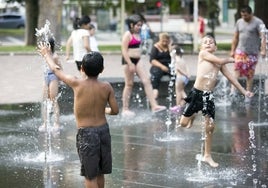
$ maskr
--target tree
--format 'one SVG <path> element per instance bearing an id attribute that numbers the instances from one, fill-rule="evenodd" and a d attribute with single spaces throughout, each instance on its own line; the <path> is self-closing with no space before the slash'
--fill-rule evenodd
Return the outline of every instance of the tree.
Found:
<path id="1" fill-rule="evenodd" d="M 26 17 L 25 36 L 25 44 L 28 45 L 34 45 L 36 44 L 35 29 L 36 28 L 37 28 L 38 19 L 39 11 L 38 0 L 6 0 L 7 3 L 16 2 L 17 2 L 23 5 L 25 4 Z"/>
<path id="2" fill-rule="evenodd" d="M 267 0 L 255 0 L 255 9 L 254 14 L 261 19 L 262 19 L 266 26 L 267 29 L 268 26 L 268 16 L 267 5 L 266 7 L 267 3 Z"/>
<path id="3" fill-rule="evenodd" d="M 35 29 L 36 27 L 37 29 L 38 21 L 39 11 L 38 0 L 25 0 L 26 18 L 25 36 L 25 44 L 28 45 L 34 45 L 36 44 Z"/>
<path id="4" fill-rule="evenodd" d="M 46 19 L 50 20 L 51 26 L 51 31 L 54 35 L 58 43 L 61 41 L 61 29 L 62 7 L 62 0 L 6 0 L 6 2 L 17 2 L 23 4 L 25 3 L 26 18 L 25 37 L 25 44 L 28 45 L 36 45 L 35 29 L 38 28 L 42 27 L 45 23 Z"/>
<path id="5" fill-rule="evenodd" d="M 254 11 L 254 15 L 260 18 L 261 19 L 262 19 L 266 26 L 267 29 L 268 25 L 268 13 L 266 8 L 267 0 L 255 0 L 255 10 L 252 11 Z M 237 11 L 235 15 L 235 19 L 236 21 L 239 17 L 240 19 L 240 10 L 243 5 L 249 5 L 249 0 L 237 0 Z"/>
<path id="6" fill-rule="evenodd" d="M 60 43 L 61 41 L 61 37 L 62 19 L 62 0 L 39 0 L 39 11 L 38 24 L 38 28 L 43 27 L 47 19 L 50 23 L 50 30 L 53 34 L 57 43 Z"/>

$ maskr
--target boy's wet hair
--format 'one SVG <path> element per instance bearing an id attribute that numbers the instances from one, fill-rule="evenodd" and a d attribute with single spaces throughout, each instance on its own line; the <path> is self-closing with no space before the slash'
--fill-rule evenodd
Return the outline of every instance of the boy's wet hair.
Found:
<path id="1" fill-rule="evenodd" d="M 82 60 L 82 67 L 87 76 L 91 77 L 95 77 L 99 75 L 103 70 L 104 66 L 103 65 L 103 58 L 101 54 L 98 52 L 92 51 L 84 55 L 84 56 Z"/>
<path id="2" fill-rule="evenodd" d="M 48 40 L 52 54 L 53 53 L 55 52 L 55 41 L 53 37 L 50 37 Z"/>
<path id="3" fill-rule="evenodd" d="M 215 45 L 217 45 L 215 38 L 211 35 L 210 34 L 206 34 L 203 38 L 204 39 L 205 38 L 209 38 L 213 40 Z"/>

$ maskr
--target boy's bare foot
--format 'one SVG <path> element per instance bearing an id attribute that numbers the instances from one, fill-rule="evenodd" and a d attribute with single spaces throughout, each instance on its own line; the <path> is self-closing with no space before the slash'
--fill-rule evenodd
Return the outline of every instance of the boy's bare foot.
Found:
<path id="1" fill-rule="evenodd" d="M 192 126 L 192 122 L 188 122 L 190 123 L 185 127 L 188 129 L 190 129 Z"/>
<path id="2" fill-rule="evenodd" d="M 202 159 L 202 161 L 208 163 L 210 166 L 215 168 L 219 166 L 219 164 L 214 161 L 211 156 L 204 156 Z"/>

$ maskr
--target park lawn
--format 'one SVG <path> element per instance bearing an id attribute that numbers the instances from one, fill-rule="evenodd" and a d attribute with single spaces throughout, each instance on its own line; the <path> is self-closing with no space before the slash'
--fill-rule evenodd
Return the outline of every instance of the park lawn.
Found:
<path id="1" fill-rule="evenodd" d="M 0 46 L 0 52 L 3 53 L 7 53 L 12 52 L 14 53 L 25 52 L 29 53 L 37 51 L 36 50 L 36 46 L 29 46 L 15 45 L 12 45 L 8 46 Z M 120 52 L 121 50 L 121 46 L 119 45 L 100 45 L 99 48 L 101 52 Z M 63 46 L 59 52 L 64 51 L 65 51 L 65 46 Z"/>

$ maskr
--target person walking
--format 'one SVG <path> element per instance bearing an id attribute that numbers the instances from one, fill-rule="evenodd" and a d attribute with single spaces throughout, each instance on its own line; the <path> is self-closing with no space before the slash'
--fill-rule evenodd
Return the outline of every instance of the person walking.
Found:
<path id="1" fill-rule="evenodd" d="M 68 60 L 70 59 L 70 55 L 71 45 L 73 48 L 73 57 L 75 62 L 77 66 L 78 71 L 80 71 L 83 57 L 86 53 L 91 51 L 89 41 L 89 29 L 91 20 L 89 16 L 84 16 L 80 19 L 81 18 L 76 18 L 73 25 L 74 29 L 71 34 L 67 41 L 66 46 L 66 60 Z"/>
<path id="2" fill-rule="evenodd" d="M 253 15 L 252 10 L 250 6 L 246 5 L 241 8 L 240 12 L 241 18 L 237 20 L 235 27 L 235 31 L 232 42 L 230 56 L 234 57 L 235 61 L 234 68 L 235 77 L 237 78 L 244 76 L 246 77 L 246 88 L 248 91 L 252 91 L 253 83 L 253 79 L 258 60 L 259 52 L 263 56 L 265 56 L 266 50 L 266 40 L 262 34 L 261 30 L 261 26 L 264 22 L 262 20 Z M 234 100 L 236 97 L 236 89 L 232 84 L 231 89 L 231 95 Z M 245 97 L 245 102 L 250 104 L 251 98 Z"/>
<path id="3" fill-rule="evenodd" d="M 95 36 L 96 28 L 93 24 L 90 24 L 89 31 L 90 36 L 89 37 L 90 43 L 89 41 L 90 47 L 90 48 L 92 51 L 96 51 L 99 52 L 98 42 L 97 41 Z"/>
<path id="4" fill-rule="evenodd" d="M 150 80 L 149 76 L 144 68 L 144 64 L 140 61 L 141 57 L 141 52 L 140 48 L 141 40 L 140 33 L 142 25 L 142 18 L 138 15 L 132 15 L 131 17 L 130 15 L 126 21 L 129 30 L 125 32 L 122 38 L 122 43 L 121 48 L 123 57 L 122 59 L 122 63 L 124 71 L 125 86 L 124 87 L 122 97 L 123 107 L 122 112 L 122 116 L 135 116 L 135 113 L 129 109 L 129 102 L 131 95 L 134 83 L 134 75 L 137 74 L 140 78 L 144 86 L 145 92 L 150 104 L 152 112 L 156 112 L 161 111 L 167 108 L 164 106 L 160 106 L 155 99 L 153 93 L 153 89 Z"/>

